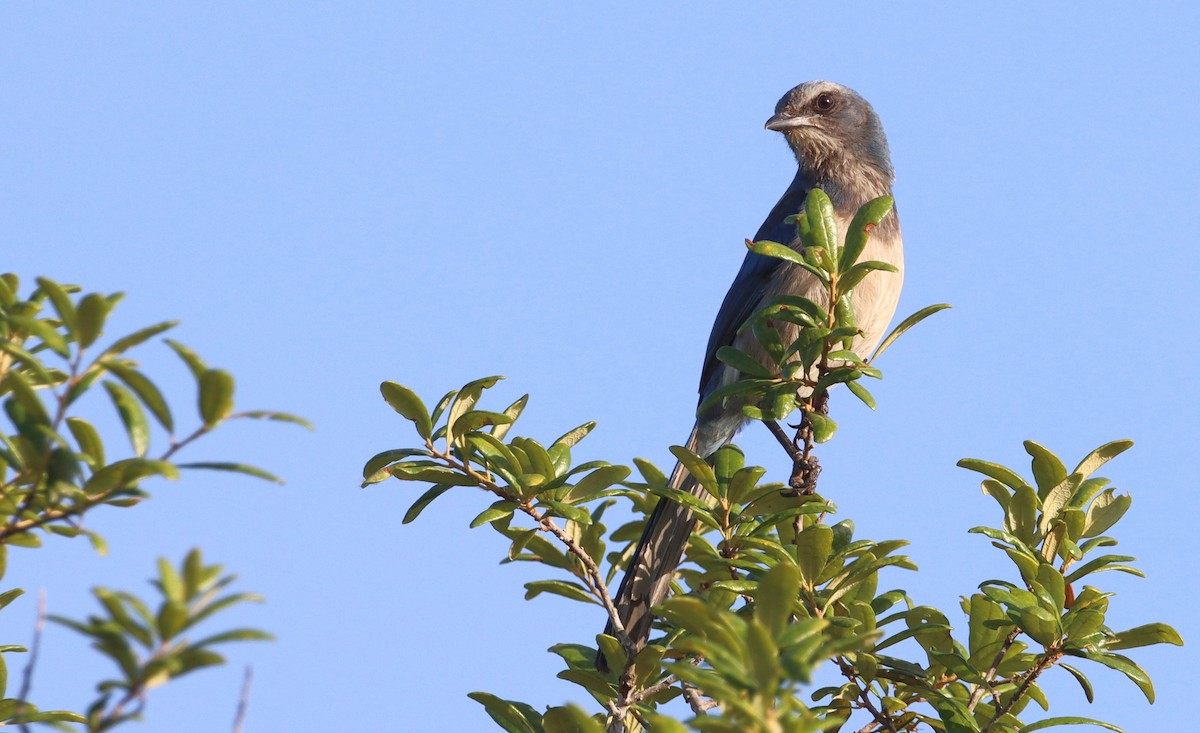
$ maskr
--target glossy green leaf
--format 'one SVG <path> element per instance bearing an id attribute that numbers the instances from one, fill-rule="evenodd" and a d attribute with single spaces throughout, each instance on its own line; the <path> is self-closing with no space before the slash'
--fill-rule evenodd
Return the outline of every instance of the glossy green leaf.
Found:
<path id="1" fill-rule="evenodd" d="M 846 272 L 858 261 L 874 229 L 893 208 L 894 202 L 891 196 L 882 196 L 868 202 L 859 208 L 848 227 L 846 234 L 844 246 L 840 255 L 838 271 Z"/>
<path id="2" fill-rule="evenodd" d="M 517 503 L 512 501 L 502 500 L 493 503 L 490 507 L 479 514 L 472 520 L 469 526 L 473 528 L 511 516 L 519 507 Z"/>
<path id="3" fill-rule="evenodd" d="M 432 501 L 452 487 L 451 484 L 438 484 L 434 485 L 417 499 L 410 507 L 405 514 L 402 520 L 402 524 L 408 524 L 415 520 L 419 515 Z"/>
<path id="4" fill-rule="evenodd" d="M 597 468 L 579 480 L 571 490 L 569 496 L 571 501 L 580 501 L 585 500 L 612 486 L 626 479 L 631 471 L 627 466 L 610 465 Z"/>
<path id="5" fill-rule="evenodd" d="M 527 404 L 529 399 L 529 394 L 525 394 L 519 398 L 502 412 L 511 419 L 509 423 L 494 426 L 491 434 L 502 441 L 511 428 L 513 423 L 519 418 Z M 563 436 L 560 441 L 567 437 Z M 593 427 L 595 423 L 590 423 Z"/>
<path id="6" fill-rule="evenodd" d="M 473 410 L 463 413 L 455 422 L 451 431 L 454 436 L 461 436 L 479 430 L 485 426 L 491 426 L 506 425 L 512 422 L 512 418 L 502 413 L 478 410 Z"/>
<path id="7" fill-rule="evenodd" d="M 569 447 L 574 447 L 596 427 L 596 422 L 590 421 L 569 431 L 555 440 L 551 445 L 556 445 L 560 444 Z"/>
<path id="8" fill-rule="evenodd" d="M 806 198 L 804 210 L 809 226 L 809 234 L 813 245 L 826 251 L 835 261 L 839 254 L 840 240 L 834 208 L 827 194 L 819 188 L 814 187 L 809 192 Z"/>
<path id="9" fill-rule="evenodd" d="M 1064 716 L 1045 719 L 1020 728 L 1018 733 L 1030 733 L 1052 727 L 1083 725 L 1089 725 L 1104 728 L 1119 733 L 1123 733 L 1122 729 L 1115 725 L 1097 720 L 1075 716 Z"/>
<path id="10" fill-rule="evenodd" d="M 853 380 L 845 383 L 850 392 L 860 399 L 864 404 L 872 410 L 875 410 L 877 406 L 873 395 L 857 380 Z"/>
<path id="11" fill-rule="evenodd" d="M 716 353 L 716 358 L 723 363 L 752 378 L 770 379 L 775 376 L 755 359 L 748 354 L 732 346 L 721 346 Z"/>
<path id="12" fill-rule="evenodd" d="M 783 260 L 799 266 L 806 270 L 824 284 L 828 284 L 828 275 L 818 268 L 807 262 L 801 253 L 783 244 L 766 240 L 755 242 L 746 239 L 746 246 L 756 254 Z"/>
<path id="13" fill-rule="evenodd" d="M 1121 655 L 1115 653 L 1084 650 L 1080 654 L 1090 660 L 1124 673 L 1139 688 L 1150 703 L 1154 702 L 1154 691 L 1152 683 L 1147 673 L 1131 660 Z"/>
<path id="14" fill-rule="evenodd" d="M 407 419 L 413 422 L 420 437 L 427 440 L 432 436 L 433 426 L 430 415 L 424 404 L 416 393 L 404 386 L 392 381 L 384 381 L 380 387 L 381 393 L 386 402 L 397 412 Z"/>
<path id="15" fill-rule="evenodd" d="M 1094 694 L 1092 686 L 1089 679 L 1081 671 L 1074 667 L 1059 661 L 1058 666 L 1070 673 L 1080 685 L 1088 702 L 1093 704 L 1094 700 Z"/>
<path id="16" fill-rule="evenodd" d="M 718 493 L 716 477 L 712 467 L 702 458 L 682 446 L 671 446 L 670 451 L 686 468 L 693 478 L 701 484 L 710 495 L 716 497 Z"/>
<path id="17" fill-rule="evenodd" d="M 837 423 L 826 415 L 816 412 L 807 412 L 804 418 L 812 425 L 814 441 L 818 443 L 824 443 L 828 441 L 833 437 L 837 430 Z"/>
<path id="18" fill-rule="evenodd" d="M 1162 623 L 1151 623 L 1116 633 L 1115 637 L 1105 642 L 1104 647 L 1109 651 L 1135 648 L 1159 644 L 1183 645 L 1183 641 L 1180 635 L 1169 625 Z"/>
<path id="19" fill-rule="evenodd" d="M 939 304 L 926 307 L 909 316 L 892 330 L 883 340 L 877 348 L 875 352 L 866 362 L 873 363 L 902 335 L 920 322 L 934 313 L 950 308 L 950 304 Z"/>
<path id="20" fill-rule="evenodd" d="M 206 427 L 211 429 L 230 415 L 233 410 L 234 379 L 228 372 L 217 369 L 209 369 L 201 377 L 199 381 L 199 408 L 201 417 Z"/>

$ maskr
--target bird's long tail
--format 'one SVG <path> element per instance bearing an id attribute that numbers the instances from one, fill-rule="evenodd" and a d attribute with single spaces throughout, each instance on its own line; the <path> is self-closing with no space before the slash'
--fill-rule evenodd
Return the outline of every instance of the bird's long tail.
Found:
<path id="1" fill-rule="evenodd" d="M 665 599 L 689 538 L 695 529 L 695 519 L 691 510 L 678 502 L 661 499 L 651 515 L 637 547 L 629 562 L 624 576 L 614 599 L 617 614 L 627 635 L 634 641 L 634 650 L 641 650 L 649 636 L 653 619 L 650 609 Z M 706 493 L 681 464 L 676 464 L 669 481 L 669 486 L 706 499 Z M 697 452 L 699 424 L 693 430 L 686 447 L 693 452 Z M 606 634 L 615 634 L 611 618 L 605 630 Z M 601 669 L 607 668 L 602 656 L 596 661 Z"/>

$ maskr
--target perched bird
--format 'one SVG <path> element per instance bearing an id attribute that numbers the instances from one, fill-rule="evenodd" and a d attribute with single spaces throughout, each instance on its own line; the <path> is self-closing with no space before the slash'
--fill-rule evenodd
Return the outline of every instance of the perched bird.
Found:
<path id="1" fill-rule="evenodd" d="M 800 248 L 794 225 L 785 219 L 802 211 L 809 191 L 820 187 L 832 201 L 843 240 L 850 220 L 863 203 L 890 193 L 894 175 L 884 131 L 878 116 L 868 102 L 850 88 L 826 81 L 809 81 L 790 90 L 779 101 L 764 128 L 782 133 L 798 162 L 798 172 L 754 237 L 754 241 L 770 240 Z M 770 365 L 750 332 L 736 333 L 747 319 L 776 295 L 799 295 L 821 302 L 823 286 L 803 268 L 749 251 L 718 311 L 707 345 L 700 381 L 700 399 L 739 378 L 736 370 L 718 361 L 715 355 L 721 346 L 732 345 Z M 646 643 L 653 618 L 649 610 L 665 598 L 695 523 L 692 512 L 680 503 L 662 499 L 650 518 L 614 599 L 619 618 L 638 649 Z M 866 357 L 877 346 L 896 308 L 902 284 L 902 243 L 898 219 L 893 211 L 873 233 L 859 261 L 877 260 L 893 264 L 899 272 L 874 271 L 853 290 L 852 301 L 860 333 L 854 344 L 855 352 Z M 685 447 L 706 458 L 730 441 L 745 421 L 740 404 L 732 400 L 700 414 Z M 676 465 L 668 485 L 704 497 L 704 492 L 681 465 Z M 788 344 L 797 334 L 783 334 L 783 341 Z M 611 620 L 605 633 L 613 634 Z"/>

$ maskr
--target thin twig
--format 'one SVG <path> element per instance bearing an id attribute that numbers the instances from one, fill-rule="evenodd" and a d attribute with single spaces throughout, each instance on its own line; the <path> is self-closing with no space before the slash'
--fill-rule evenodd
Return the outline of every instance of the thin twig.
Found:
<path id="1" fill-rule="evenodd" d="M 987 733 L 995 721 L 1004 716 L 1023 695 L 1044 670 L 1051 666 L 1062 656 L 1062 652 L 1056 649 L 1047 652 L 1027 675 L 1012 696 L 1003 704 L 997 706 L 988 724 L 983 727 L 981 733 Z"/>
<path id="2" fill-rule="evenodd" d="M 1020 628 L 1014 628 L 1008 635 L 990 666 L 983 676 L 983 682 L 973 690 L 968 702 L 967 710 L 972 713 L 986 693 L 992 690 L 992 683 L 1000 665 L 1003 661 L 1020 632 Z"/>
<path id="3" fill-rule="evenodd" d="M 252 667 L 248 665 L 245 669 L 244 676 L 233 726 L 232 733 L 242 733 L 244 722 L 248 707 L 252 678 Z"/>
<path id="4" fill-rule="evenodd" d="M 23 671 L 22 682 L 17 698 L 20 702 L 19 707 L 23 707 L 30 694 L 34 672 L 39 656 L 41 640 L 47 616 L 47 596 L 46 589 L 41 589 L 38 595 L 37 615 L 27 663 Z M 19 725 L 22 733 L 29 733 L 28 723 L 23 722 Z"/>
<path id="5" fill-rule="evenodd" d="M 857 672 L 844 658 L 839 657 L 836 661 L 842 674 L 853 683 L 862 703 L 862 707 L 870 713 L 878 725 L 891 733 L 898 733 L 890 717 L 876 708 L 870 698 L 868 691 L 859 686 Z"/>

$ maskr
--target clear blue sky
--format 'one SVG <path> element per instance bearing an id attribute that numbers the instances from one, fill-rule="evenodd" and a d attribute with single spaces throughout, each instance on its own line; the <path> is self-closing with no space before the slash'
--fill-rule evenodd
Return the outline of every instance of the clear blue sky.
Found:
<path id="1" fill-rule="evenodd" d="M 456 3 L 15 4 L 0 6 L 0 269 L 128 293 L 116 325 L 126 329 L 171 317 L 184 321 L 175 336 L 238 376 L 240 405 L 296 411 L 317 423 L 316 433 L 263 423 L 234 427 L 196 447 L 191 459 L 244 459 L 285 475 L 288 486 L 193 473 L 133 511 L 95 514 L 90 526 L 109 535 L 111 555 L 100 559 L 80 540 L 13 555 L 5 584 L 48 589 L 51 612 L 80 615 L 90 610 L 89 584 L 142 588 L 159 553 L 177 558 L 196 544 L 270 599 L 233 620 L 272 629 L 280 640 L 231 650 L 232 664 L 154 693 L 145 730 L 225 731 L 233 718 L 244 663 L 255 665 L 248 731 L 487 730 L 484 712 L 464 694 L 479 689 L 543 706 L 585 696 L 560 680 L 550 643 L 589 640 L 604 624 L 600 614 L 555 598 L 521 599 L 532 568 L 500 566 L 501 538 L 466 522 L 489 501 L 479 494 L 446 495 L 412 526 L 398 524 L 416 490 L 396 482 L 358 490 L 361 463 L 378 450 L 409 444 L 411 432 L 377 397 L 380 380 L 400 380 L 432 399 L 478 375 L 507 374 L 496 405 L 533 393 L 522 433 L 548 440 L 590 418 L 601 425 L 579 454 L 621 463 L 642 455 L 664 466 L 691 424 L 699 365 L 711 320 L 751 236 L 795 170 L 782 138 L 761 128 L 779 95 L 798 82 L 821 77 L 853 86 L 877 107 L 891 142 L 908 263 L 902 310 L 954 303 L 886 355 L 877 414 L 840 395 L 832 406 L 843 427 L 823 455 L 822 487 L 867 538 L 907 537 L 922 572 L 883 580 L 948 611 L 981 580 L 1008 570 L 971 526 L 996 521 L 993 505 L 954 461 L 968 455 L 1025 466 L 1021 440 L 1035 438 L 1072 461 L 1101 442 L 1129 436 L 1138 445 L 1105 471 L 1135 498 L 1117 550 L 1137 556 L 1149 579 L 1101 576 L 1116 591 L 1112 626 L 1169 621 L 1194 645 L 1136 651 L 1159 688 L 1154 707 L 1117 673 L 1096 671 L 1098 703 L 1090 707 L 1064 673 L 1047 682 L 1059 703 L 1051 713 L 1093 715 L 1137 731 L 1178 730 L 1194 724 L 1194 694 L 1179 671 L 1196 666 L 1195 561 L 1196 265 L 1198 10 L 1195 4 L 980 5 L 786 4 L 460 4 Z M 106 667 L 69 631 L 48 632 L 32 697 L 45 707 L 82 708 Z M 162 346 L 144 360 L 184 411 L 191 398 L 187 375 Z M 3 643 L 26 643 L 34 617 L 33 593 L 3 612 Z M 766 434 L 742 435 L 749 458 L 782 477 L 787 465 Z"/>

